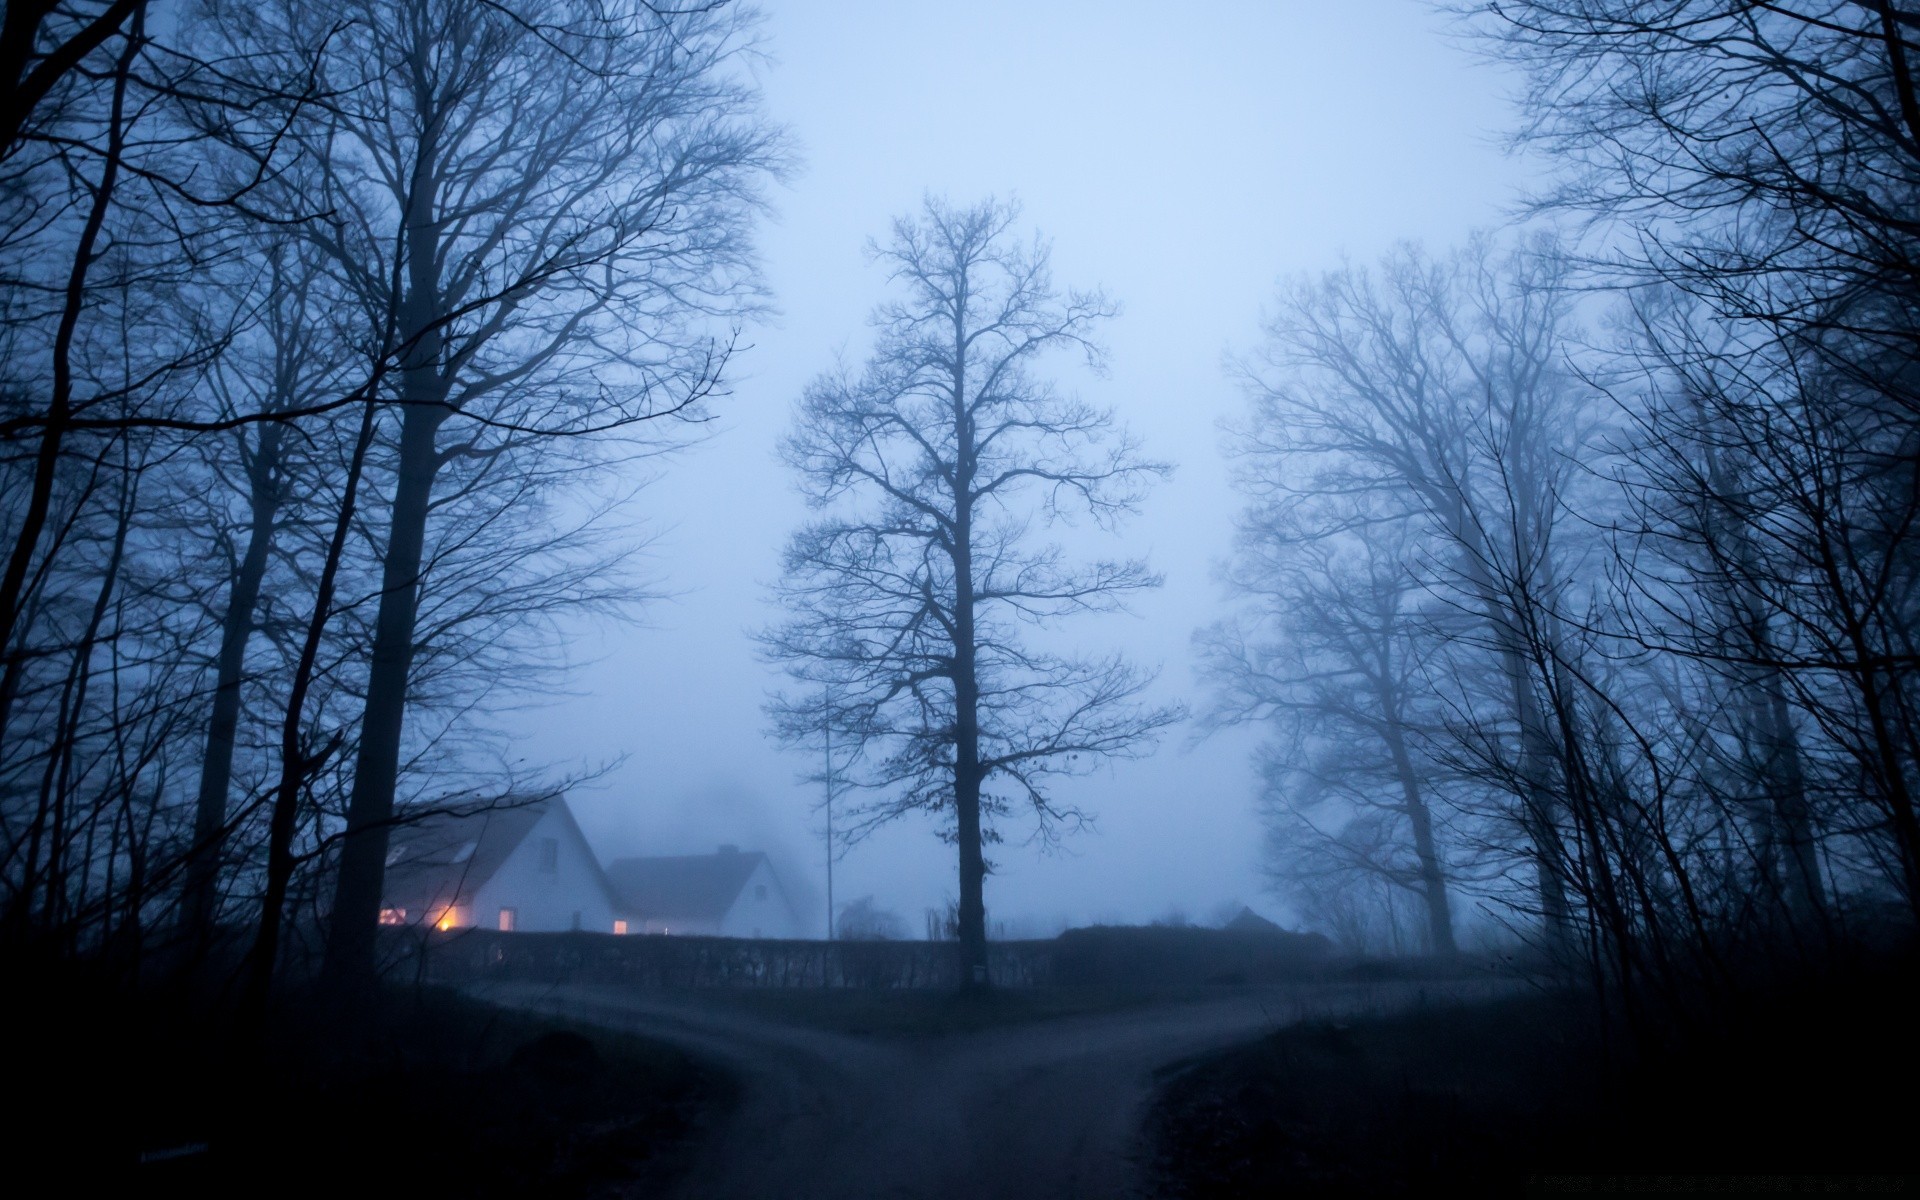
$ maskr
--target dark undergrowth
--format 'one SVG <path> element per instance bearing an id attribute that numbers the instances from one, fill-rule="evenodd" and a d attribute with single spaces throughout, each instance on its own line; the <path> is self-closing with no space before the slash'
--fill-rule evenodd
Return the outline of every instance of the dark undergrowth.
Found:
<path id="1" fill-rule="evenodd" d="M 389 991 L 350 1022 L 313 999 L 283 1005 L 264 1037 L 240 1045 L 230 1022 L 175 995 L 127 994 L 44 972 L 7 996 L 8 1081 L 25 1104 L 7 1124 L 6 1180 L 58 1180 L 60 1193 L 245 1196 L 305 1194 L 590 1197 L 652 1195 L 679 1172 L 698 1139 L 733 1101 L 732 1080 L 663 1043 L 490 1008 L 436 988 Z"/>
<path id="2" fill-rule="evenodd" d="M 1748 1190 L 1728 1177 L 1795 1190 L 1878 1190 L 1882 1184 L 1913 1193 L 1916 1065 L 1913 966 L 1908 962 L 1842 974 L 1745 1000 L 1739 1015 L 1667 1040 L 1656 1054 L 1628 1053 L 1617 1029 L 1604 1030 L 1588 997 L 1534 994 L 1469 1007 L 1435 1008 L 1385 1018 L 1301 1025 L 1166 1072 L 1148 1120 L 1152 1175 L 1160 1194 L 1173 1200 L 1288 1195 L 1491 1195 L 1578 1191 L 1687 1190 Z"/>

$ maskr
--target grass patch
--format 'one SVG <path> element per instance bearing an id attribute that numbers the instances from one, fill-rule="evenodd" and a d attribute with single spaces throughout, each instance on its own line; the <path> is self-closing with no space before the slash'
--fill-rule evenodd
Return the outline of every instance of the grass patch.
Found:
<path id="1" fill-rule="evenodd" d="M 294 1004 L 279 1015 L 262 1049 L 241 1057 L 219 1022 L 162 998 L 68 994 L 65 1004 L 32 1003 L 32 1026 L 9 1068 L 13 1083 L 36 1100 L 10 1155 L 11 1175 L 97 1183 L 133 1194 L 255 1195 L 343 1190 L 341 1194 L 588 1197 L 651 1194 L 679 1171 L 700 1134 L 733 1100 L 731 1079 L 666 1044 L 528 1014 L 503 1012 L 437 989 L 393 993 L 349 1026 L 309 1003 Z"/>
<path id="2" fill-rule="evenodd" d="M 1881 980 L 1768 1003 L 1653 1060 L 1627 1061 L 1578 998 L 1534 996 L 1343 1023 L 1308 1023 L 1168 1071 L 1149 1117 L 1150 1168 L 1160 1195 L 1183 1200 L 1280 1195 L 1519 1194 L 1541 1176 L 1858 1173 L 1910 1171 L 1915 1056 L 1910 1021 L 1898 1011 L 1908 993 Z"/>

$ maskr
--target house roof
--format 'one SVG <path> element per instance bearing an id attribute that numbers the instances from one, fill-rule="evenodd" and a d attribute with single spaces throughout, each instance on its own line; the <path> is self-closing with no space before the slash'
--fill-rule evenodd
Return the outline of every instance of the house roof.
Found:
<path id="1" fill-rule="evenodd" d="M 469 814 L 438 814 L 394 828 L 390 834 L 383 902 L 386 906 L 412 909 L 467 902 L 494 875 L 555 804 L 572 824 L 564 799 L 552 798 L 528 802 L 509 799 L 497 806 Z"/>
<path id="2" fill-rule="evenodd" d="M 1224 928 L 1231 931 L 1246 933 L 1266 933 L 1281 932 L 1283 927 L 1256 913 L 1249 907 L 1243 906 L 1240 912 L 1225 924 Z"/>
<path id="3" fill-rule="evenodd" d="M 646 919 L 719 920 L 730 910 L 757 867 L 768 860 L 763 852 L 727 850 L 709 855 L 625 858 L 614 861 L 606 870 L 615 892 L 630 911 Z"/>

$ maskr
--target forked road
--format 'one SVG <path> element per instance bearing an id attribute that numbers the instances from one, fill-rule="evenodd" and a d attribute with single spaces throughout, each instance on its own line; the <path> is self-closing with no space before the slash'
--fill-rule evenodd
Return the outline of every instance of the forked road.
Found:
<path id="1" fill-rule="evenodd" d="M 676 997 L 607 988 L 501 984 L 475 990 L 482 999 L 661 1038 L 731 1067 L 743 1081 L 741 1103 L 730 1121 L 700 1153 L 678 1194 L 703 1200 L 800 1200 L 1036 1198 L 1122 1198 L 1142 1195 L 1135 1144 L 1156 1069 L 1202 1051 L 1250 1038 L 1300 1019 L 1388 1011 L 1464 990 L 1446 985 L 1300 985 L 1097 1015 L 1048 1019 L 968 1034 L 918 1038 L 856 1037 L 774 1022 Z"/>

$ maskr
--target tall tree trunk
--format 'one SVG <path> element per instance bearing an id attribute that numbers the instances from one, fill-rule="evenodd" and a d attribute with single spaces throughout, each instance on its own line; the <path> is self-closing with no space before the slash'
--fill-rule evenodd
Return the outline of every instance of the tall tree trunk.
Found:
<path id="1" fill-rule="evenodd" d="M 196 949 L 204 948 L 211 939 L 224 846 L 227 808 L 240 712 L 244 664 L 278 516 L 277 476 L 283 427 L 272 423 L 262 426 L 249 472 L 250 523 L 246 548 L 230 586 L 216 668 L 216 682 L 196 801 L 194 837 L 183 905 L 184 925 Z"/>
<path id="2" fill-rule="evenodd" d="M 54 483 L 73 412 L 73 342 L 86 301 L 90 271 L 107 214 L 111 207 L 126 146 L 125 101 L 132 65 L 144 40 L 144 1 L 133 10 L 133 22 L 122 53 L 116 63 L 111 95 L 106 147 L 99 180 L 92 193 L 89 211 L 76 243 L 64 293 L 52 351 L 52 387 L 34 463 L 26 509 L 0 580 L 0 654 L 11 657 L 29 572 L 48 519 Z M 5 753 L 8 711 L 0 708 L 0 755 Z"/>
<path id="3" fill-rule="evenodd" d="M 1382 686 L 1382 699 L 1387 715 L 1385 734 L 1402 791 L 1404 810 L 1409 820 L 1421 879 L 1427 917 L 1428 941 L 1431 953 L 1448 956 L 1456 955 L 1457 949 L 1445 876 L 1433 833 L 1431 813 L 1411 760 L 1402 726 L 1397 716 L 1397 700 L 1390 686 Z"/>
<path id="4" fill-rule="evenodd" d="M 372 651 L 367 693 L 327 943 L 326 972 L 332 981 L 352 988 L 373 978 L 378 920 L 400 759 L 427 519 L 438 464 L 436 434 L 446 415 L 439 407 L 408 407 L 403 415 L 397 480 Z"/>
<path id="5" fill-rule="evenodd" d="M 309 757 L 301 743 L 304 707 L 331 611 L 339 567 L 353 523 L 366 456 L 373 438 L 377 405 L 370 397 L 364 406 L 337 517 L 315 593 L 314 605 L 292 680 L 281 728 L 281 769 L 269 820 L 267 878 L 252 951 L 243 1006 L 251 1029 L 257 1031 L 263 1023 L 278 956 L 286 899 L 296 864 L 293 849 L 300 793 L 328 751 Z"/>
<path id="6" fill-rule="evenodd" d="M 1529 839 L 1536 873 L 1536 890 L 1548 949 L 1559 958 L 1571 949 L 1572 926 L 1565 874 L 1565 853 L 1558 827 L 1560 804 L 1549 781 L 1556 750 L 1538 699 L 1534 694 L 1517 627 L 1507 599 L 1493 577 L 1488 549 L 1456 502 L 1450 514 L 1451 533 L 1461 547 L 1465 575 L 1482 606 L 1509 691 L 1520 734 L 1518 772 L 1521 789 L 1521 824 Z"/>
<path id="7" fill-rule="evenodd" d="M 400 313 L 400 390 L 403 407 L 395 489 L 358 752 L 328 934 L 325 973 L 332 984 L 349 991 L 372 982 L 391 819 L 397 786 L 427 523 L 439 460 L 436 434 L 447 418 L 451 378 L 443 373 L 445 344 L 440 288 L 440 236 L 435 169 L 442 119 L 426 62 L 429 47 L 416 40 L 410 58 L 415 111 L 425 119 L 410 178 L 403 237 L 406 289 Z"/>
<path id="8" fill-rule="evenodd" d="M 964 323 L 966 297 L 964 290 L 955 300 L 952 394 L 954 410 L 955 453 L 954 600 L 955 804 L 959 876 L 958 935 L 963 988 L 990 984 L 984 906 L 984 863 L 979 750 L 979 689 L 971 531 L 975 459 L 972 422 L 967 403 L 966 380 L 967 346 Z"/>

